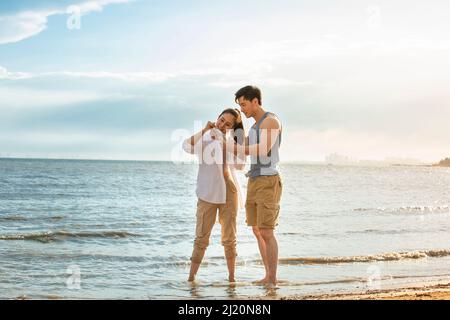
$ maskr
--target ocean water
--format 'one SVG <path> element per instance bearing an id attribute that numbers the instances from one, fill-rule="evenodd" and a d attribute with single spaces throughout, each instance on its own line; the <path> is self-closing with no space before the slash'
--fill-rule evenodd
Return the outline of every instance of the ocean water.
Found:
<path id="1" fill-rule="evenodd" d="M 347 167 L 289 164 L 281 165 L 284 187 L 279 225 L 277 229 L 280 262 L 279 269 L 280 284 L 278 290 L 269 290 L 251 283 L 264 275 L 255 240 L 249 228 L 245 226 L 245 211 L 240 211 L 238 217 L 238 253 L 236 277 L 238 282 L 232 286 L 227 283 L 227 272 L 220 240 L 220 225 L 215 226 L 206 255 L 195 284 L 188 283 L 189 261 L 195 232 L 195 181 L 197 169 L 195 165 L 179 165 L 166 162 L 47 160 L 0 159 L 0 298 L 63 299 L 213 299 L 264 296 L 304 295 L 338 291 L 374 290 L 421 280 L 450 279 L 450 169 L 431 167 Z"/>

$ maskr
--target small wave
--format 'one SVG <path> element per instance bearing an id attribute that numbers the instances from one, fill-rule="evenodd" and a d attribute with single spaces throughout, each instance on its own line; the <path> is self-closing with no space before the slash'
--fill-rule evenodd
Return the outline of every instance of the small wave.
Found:
<path id="1" fill-rule="evenodd" d="M 178 268 L 186 268 L 190 267 L 192 261 L 188 260 L 184 260 L 186 261 L 161 262 L 157 263 L 151 263 L 147 265 L 146 264 L 146 268 L 153 269 L 157 269 Z M 209 261 L 202 261 L 202 267 L 221 266 L 225 265 L 224 264 L 219 262 Z"/>
<path id="2" fill-rule="evenodd" d="M 57 216 L 37 217 L 27 217 L 20 215 L 10 215 L 8 216 L 0 217 L 0 221 L 24 221 L 35 220 L 44 221 L 51 220 L 49 221 L 61 220 L 65 218 L 64 216 Z"/>
<path id="3" fill-rule="evenodd" d="M 171 234 L 161 235 L 160 238 L 164 240 L 168 240 L 169 239 L 178 241 L 179 240 L 187 240 L 193 238 L 193 235 L 191 234 L 185 234 L 179 233 L 181 234 Z"/>
<path id="4" fill-rule="evenodd" d="M 279 235 L 299 235 L 302 233 L 296 232 L 281 232 L 283 233 L 279 233 Z"/>
<path id="5" fill-rule="evenodd" d="M 8 216 L 0 217 L 0 221 L 25 221 L 28 219 L 24 217 L 19 215 L 10 215 L 12 216 Z"/>
<path id="6" fill-rule="evenodd" d="M 64 216 L 51 216 L 44 219 L 53 220 L 61 220 L 65 218 Z"/>
<path id="7" fill-rule="evenodd" d="M 279 265 L 299 265 L 304 264 L 311 265 L 332 264 L 355 263 L 361 263 L 385 261 L 395 261 L 407 259 L 420 259 L 430 257 L 434 257 L 432 258 L 450 256 L 450 250 L 430 250 L 426 251 L 396 252 L 390 253 L 386 253 L 375 255 L 358 256 L 338 257 L 313 257 L 279 258 Z M 188 259 L 175 259 L 172 261 L 168 261 L 149 264 L 147 267 L 151 268 L 184 267 L 189 267 L 191 263 Z M 212 256 L 202 262 L 202 266 L 222 266 L 225 262 L 223 256 Z M 236 266 L 246 266 L 250 264 L 262 264 L 261 260 L 258 259 L 254 260 L 240 260 L 236 261 Z M 353 278 L 351 281 L 355 281 Z"/>
<path id="8" fill-rule="evenodd" d="M 356 256 L 340 257 L 315 257 L 293 258 L 280 258 L 278 263 L 287 265 L 292 264 L 329 264 L 352 263 L 361 263 L 383 261 L 397 261 L 407 259 L 420 259 L 430 257 L 443 257 L 450 256 L 450 250 L 429 250 L 425 251 L 397 252 L 390 253 L 386 253 L 375 255 Z"/>
<path id="9" fill-rule="evenodd" d="M 53 232 L 48 230 L 48 232 L 44 232 L 24 234 L 0 235 L 0 240 L 29 240 L 42 242 L 46 243 L 54 241 L 60 241 L 69 238 L 125 238 L 139 235 L 122 231 L 95 231 L 77 232 L 57 231 Z"/>
<path id="10" fill-rule="evenodd" d="M 450 206 L 403 206 L 405 207 L 389 208 L 382 207 L 372 208 L 356 208 L 352 211 L 361 212 L 371 212 L 392 213 L 398 213 L 403 214 L 401 213 L 412 214 L 419 214 L 442 213 L 450 213 Z"/>
<path id="11" fill-rule="evenodd" d="M 330 280 L 325 280 L 300 282 L 287 280 L 278 280 L 277 285 L 280 287 L 292 287 L 315 286 L 326 285 L 341 284 L 364 283 L 368 282 L 368 277 L 348 277 L 350 278 L 345 278 Z M 256 281 L 248 280 L 246 281 L 232 282 L 224 281 L 220 281 L 209 283 L 204 283 L 200 282 L 190 283 L 190 287 L 214 287 L 218 288 L 239 287 L 250 287 L 261 286 Z M 171 288 L 176 289 L 189 289 L 184 282 L 168 284 Z M 377 279 L 382 281 L 395 279 L 397 277 L 391 276 L 384 276 Z"/>
<path id="12" fill-rule="evenodd" d="M 443 227 L 439 228 L 431 229 L 424 231 L 425 230 L 409 229 L 391 229 L 385 230 L 375 229 L 355 230 L 351 231 L 347 231 L 348 234 L 368 234 L 387 235 L 392 235 L 407 234 L 416 233 L 420 232 L 421 234 L 428 233 L 434 233 L 438 232 L 447 231 L 447 228 L 441 228 Z"/>

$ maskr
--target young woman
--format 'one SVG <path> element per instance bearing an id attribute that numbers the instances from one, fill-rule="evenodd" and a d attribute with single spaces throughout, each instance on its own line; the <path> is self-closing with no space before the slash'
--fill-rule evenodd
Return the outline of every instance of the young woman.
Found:
<path id="1" fill-rule="evenodd" d="M 240 110 L 230 108 L 223 111 L 219 116 L 216 122 L 208 122 L 204 129 L 184 141 L 183 148 L 187 153 L 196 154 L 199 158 L 199 167 L 196 192 L 198 198 L 197 207 L 197 214 L 196 235 L 191 260 L 191 267 L 188 281 L 194 281 L 209 242 L 210 235 L 218 214 L 221 227 L 221 242 L 224 247 L 230 282 L 235 282 L 236 232 L 236 221 L 239 204 L 242 206 L 239 184 L 236 178 L 235 170 L 243 170 L 245 158 L 239 159 L 230 153 L 224 155 L 223 145 L 229 138 L 243 145 L 244 133 Z"/>

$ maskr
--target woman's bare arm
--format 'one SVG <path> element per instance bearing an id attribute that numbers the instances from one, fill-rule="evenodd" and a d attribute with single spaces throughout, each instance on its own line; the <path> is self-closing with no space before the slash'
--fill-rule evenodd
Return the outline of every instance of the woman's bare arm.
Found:
<path id="1" fill-rule="evenodd" d="M 202 137 L 205 133 L 215 127 L 215 123 L 208 121 L 208 122 L 205 127 L 200 131 L 189 138 L 189 139 L 191 146 L 195 146 L 196 144 Z"/>

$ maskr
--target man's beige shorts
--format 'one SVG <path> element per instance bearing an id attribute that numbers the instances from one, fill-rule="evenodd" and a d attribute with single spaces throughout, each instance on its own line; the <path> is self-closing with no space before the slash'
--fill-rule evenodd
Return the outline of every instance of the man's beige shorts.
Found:
<path id="1" fill-rule="evenodd" d="M 280 203 L 282 191 L 282 182 L 279 175 L 272 176 L 261 176 L 253 178 L 249 178 L 247 190 L 246 211 L 246 221 L 248 226 L 256 226 L 260 228 L 274 229 L 278 225 L 278 221 L 280 208 Z"/>

